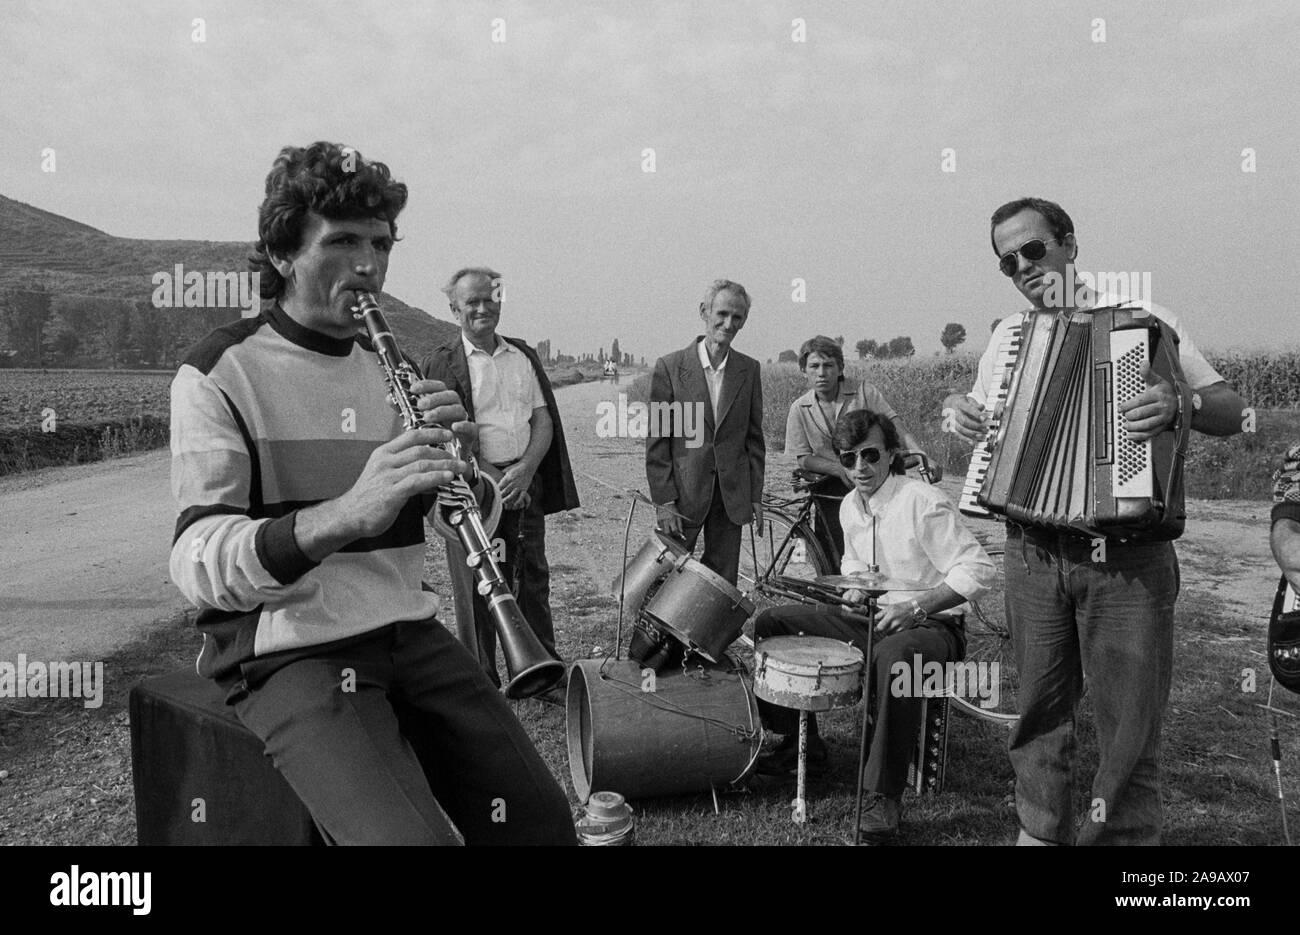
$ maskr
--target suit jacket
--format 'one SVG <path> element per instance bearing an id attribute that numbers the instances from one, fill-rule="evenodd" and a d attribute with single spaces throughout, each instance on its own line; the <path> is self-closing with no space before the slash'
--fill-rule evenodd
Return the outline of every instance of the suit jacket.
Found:
<path id="1" fill-rule="evenodd" d="M 552 442 L 538 468 L 538 474 L 543 482 L 542 504 L 544 513 L 549 514 L 576 508 L 580 505 L 567 450 L 562 423 L 552 388 L 535 351 L 520 339 L 498 336 L 523 352 L 532 366 L 539 383 L 553 426 Z M 462 337 L 459 332 L 454 338 L 436 348 L 424 362 L 421 371 L 427 378 L 439 380 L 459 394 L 471 421 L 475 418 L 471 381 Z"/>
<path id="2" fill-rule="evenodd" d="M 765 444 L 762 428 L 763 409 L 759 362 L 732 349 L 725 367 L 716 422 L 697 346 L 702 337 L 697 337 L 688 347 L 657 359 L 651 383 L 651 433 L 647 436 L 646 471 L 653 501 L 660 505 L 675 501 L 675 509 L 693 525 L 702 524 L 710 508 L 714 476 L 718 479 L 729 519 L 736 524 L 748 523 L 752 516 L 752 503 L 760 501 L 764 484 Z M 704 415 L 703 444 L 690 448 L 677 422 L 667 437 L 654 437 L 655 420 L 653 403 L 702 404 Z"/>

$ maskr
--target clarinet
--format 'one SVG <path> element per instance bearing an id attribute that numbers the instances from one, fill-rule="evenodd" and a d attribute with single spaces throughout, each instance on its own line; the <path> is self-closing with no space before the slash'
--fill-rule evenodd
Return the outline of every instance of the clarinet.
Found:
<path id="1" fill-rule="evenodd" d="M 551 688 L 564 674 L 564 664 L 549 655 L 526 621 L 493 556 L 492 546 L 484 530 L 480 509 L 471 488 L 478 476 L 475 459 L 455 435 L 446 447 L 452 457 L 469 465 L 468 479 L 457 476 L 451 484 L 439 488 L 437 508 L 440 518 L 457 533 L 467 555 L 466 564 L 475 571 L 477 593 L 484 598 L 495 624 L 509 676 L 504 691 L 507 698 L 527 698 Z M 418 369 L 403 357 L 373 294 L 357 290 L 357 317 L 363 321 L 379 360 L 388 388 L 388 399 L 399 412 L 405 431 L 425 425 L 410 386 L 423 378 Z"/>

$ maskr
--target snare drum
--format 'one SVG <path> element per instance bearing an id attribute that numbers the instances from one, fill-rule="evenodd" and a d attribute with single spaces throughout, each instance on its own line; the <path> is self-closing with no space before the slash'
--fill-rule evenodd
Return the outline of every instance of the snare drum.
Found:
<path id="1" fill-rule="evenodd" d="M 806 711 L 822 711 L 853 706 L 861 699 L 865 655 L 856 646 L 830 638 L 810 636 L 780 636 L 759 641 L 755 648 L 754 690 L 758 697 L 778 706 Z"/>
<path id="2" fill-rule="evenodd" d="M 683 557 L 677 560 L 659 588 L 646 605 L 644 613 L 663 629 L 688 648 L 713 663 L 720 662 L 726 649 L 741 635 L 744 624 L 754 612 L 754 605 L 730 583 L 694 559 Z"/>
<path id="3" fill-rule="evenodd" d="M 636 614 L 652 590 L 669 572 L 676 561 L 691 554 L 683 544 L 657 531 L 645 541 L 623 572 L 611 582 L 611 595 L 617 599 L 622 593 L 625 612 Z"/>

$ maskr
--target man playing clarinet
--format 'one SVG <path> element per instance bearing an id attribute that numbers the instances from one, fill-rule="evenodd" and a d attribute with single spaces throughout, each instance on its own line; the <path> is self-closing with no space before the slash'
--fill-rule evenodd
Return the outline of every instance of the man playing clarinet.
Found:
<path id="1" fill-rule="evenodd" d="M 420 586 L 425 552 L 423 523 L 434 490 L 468 469 L 442 449 L 455 431 L 469 445 L 477 435 L 455 393 L 428 379 L 412 385 L 426 426 L 406 431 L 391 405 L 375 353 L 353 316 L 357 291 L 380 292 L 408 189 L 383 166 L 330 142 L 283 149 L 267 178 L 253 263 L 268 310 L 215 330 L 192 349 L 172 384 L 172 487 L 181 508 L 169 562 L 172 579 L 199 610 L 196 627 L 205 635 L 197 670 L 222 686 L 240 721 L 266 744 L 266 752 L 310 811 L 327 843 L 576 843 L 566 798 L 513 713 L 472 657 L 438 621 L 438 597 Z M 484 482 L 477 491 L 489 536 L 500 513 L 499 496 Z"/>

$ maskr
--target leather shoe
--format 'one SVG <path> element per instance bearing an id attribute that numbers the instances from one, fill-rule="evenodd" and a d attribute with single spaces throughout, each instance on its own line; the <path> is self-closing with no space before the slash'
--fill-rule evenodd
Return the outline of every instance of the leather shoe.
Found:
<path id="1" fill-rule="evenodd" d="M 897 834 L 901 811 L 901 795 L 871 794 L 864 806 L 859 826 L 861 844 L 867 845 L 880 845 L 890 843 Z"/>

